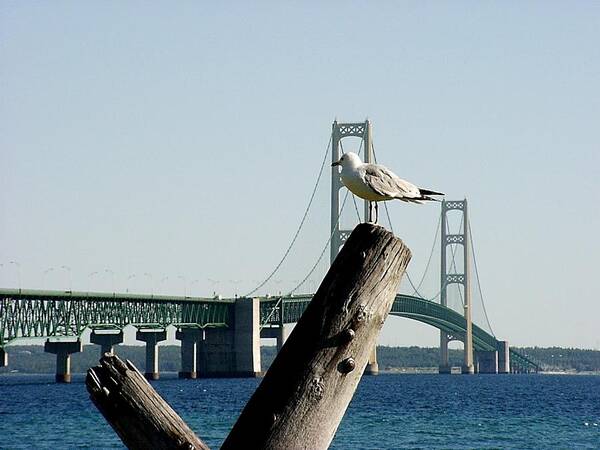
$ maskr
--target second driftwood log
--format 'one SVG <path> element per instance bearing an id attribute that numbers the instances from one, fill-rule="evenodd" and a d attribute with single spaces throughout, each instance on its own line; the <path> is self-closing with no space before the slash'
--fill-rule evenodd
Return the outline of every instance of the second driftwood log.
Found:
<path id="1" fill-rule="evenodd" d="M 114 354 L 103 354 L 100 366 L 89 369 L 86 380 L 86 385 L 93 402 L 129 449 L 170 449 L 193 450 L 209 450 L 208 446 L 205 445 L 161 396 L 155 390 L 131 362 L 124 362 Z"/>

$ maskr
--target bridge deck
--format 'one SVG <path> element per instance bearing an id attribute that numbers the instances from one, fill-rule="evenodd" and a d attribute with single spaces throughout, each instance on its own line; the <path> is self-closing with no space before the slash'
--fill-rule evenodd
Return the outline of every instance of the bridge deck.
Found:
<path id="1" fill-rule="evenodd" d="M 463 340 L 466 332 L 466 320 L 461 314 L 449 308 L 422 298 L 402 294 L 398 294 L 393 304 L 390 314 L 415 320 L 428 324 L 446 332 L 457 340 Z M 276 325 L 282 323 L 296 323 L 313 296 L 308 294 L 291 297 L 280 297 L 268 299 L 261 299 L 261 321 L 263 326 L 269 324 Z M 499 350 L 500 346 L 498 340 L 477 325 L 473 324 L 473 342 L 475 350 Z M 528 358 L 514 350 L 510 349 L 511 358 L 522 367 L 539 370 L 539 366 Z"/>
<path id="2" fill-rule="evenodd" d="M 120 329 L 128 325 L 143 327 L 165 327 L 169 325 L 187 325 L 201 327 L 228 327 L 231 311 L 236 299 L 215 299 L 209 298 L 107 293 L 0 289 L 0 347 L 15 339 L 24 338 L 70 336 L 79 336 L 87 328 L 111 328 Z"/>
<path id="3" fill-rule="evenodd" d="M 235 299 L 227 299 L 139 294 L 76 292 L 9 289 L 0 289 L 0 347 L 18 338 L 65 336 L 79 336 L 87 328 L 122 328 L 128 325 L 143 327 L 164 327 L 168 326 L 229 327 Z M 392 307 L 391 315 L 413 319 L 445 331 L 457 340 L 464 340 L 466 321 L 458 312 L 426 299 L 398 293 Z M 312 298 L 312 293 L 290 296 L 260 297 L 261 304 L 260 313 L 261 326 L 279 326 L 283 324 L 297 322 Z M 499 350 L 498 339 L 473 324 L 473 343 L 476 350 Z M 511 358 L 523 367 L 539 370 L 539 366 L 524 355 L 511 349 Z"/>

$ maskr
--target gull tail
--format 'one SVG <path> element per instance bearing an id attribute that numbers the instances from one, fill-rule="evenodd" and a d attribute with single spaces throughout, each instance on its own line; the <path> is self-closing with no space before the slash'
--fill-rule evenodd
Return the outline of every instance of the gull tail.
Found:
<path id="1" fill-rule="evenodd" d="M 426 189 L 423 189 L 419 188 L 419 194 L 422 196 L 418 198 L 418 200 L 433 201 L 440 201 L 439 199 L 431 197 L 432 195 L 435 196 L 442 196 L 446 194 Z"/>
<path id="2" fill-rule="evenodd" d="M 426 189 L 419 188 L 419 193 L 423 196 L 438 195 L 443 196 L 446 194 L 438 192 Z"/>

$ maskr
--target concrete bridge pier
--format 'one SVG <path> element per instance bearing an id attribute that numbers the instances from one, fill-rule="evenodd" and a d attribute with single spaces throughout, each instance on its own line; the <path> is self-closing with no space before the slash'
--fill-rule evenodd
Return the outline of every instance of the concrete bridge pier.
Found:
<path id="1" fill-rule="evenodd" d="M 204 330 L 204 338 L 197 344 L 197 376 L 205 378 L 233 376 L 234 368 L 233 341 L 234 333 L 231 329 L 225 328 L 208 328 Z"/>
<path id="2" fill-rule="evenodd" d="M 82 344 L 80 340 L 74 341 L 50 341 L 49 339 L 45 342 L 44 351 L 48 353 L 56 354 L 56 372 L 55 379 L 57 383 L 71 383 L 71 369 L 70 365 L 71 361 L 71 354 L 74 353 L 81 352 L 83 348 Z"/>
<path id="3" fill-rule="evenodd" d="M 509 346 L 508 341 L 498 341 L 498 374 L 505 374 L 510 373 L 510 350 Z"/>
<path id="4" fill-rule="evenodd" d="M 204 334 L 204 340 L 200 341 L 198 349 L 199 377 L 253 377 L 261 375 L 260 344 L 260 306 L 258 298 L 238 298 L 234 306 L 234 328 L 206 328 Z"/>
<path id="5" fill-rule="evenodd" d="M 451 374 L 451 366 L 449 365 L 440 365 L 438 369 L 438 373 L 441 374 Z"/>
<path id="6" fill-rule="evenodd" d="M 8 354 L 5 350 L 4 348 L 0 347 L 0 367 L 7 367 L 8 365 Z"/>
<path id="7" fill-rule="evenodd" d="M 498 352 L 494 350 L 492 351 L 480 351 L 475 351 L 475 365 L 476 373 L 485 374 L 498 374 Z"/>
<path id="8" fill-rule="evenodd" d="M 379 369 L 377 359 L 376 346 L 375 346 L 372 351 L 370 356 L 366 367 L 365 368 L 364 375 L 378 375 L 379 373 Z"/>
<path id="9" fill-rule="evenodd" d="M 285 329 L 283 325 L 276 327 L 266 327 L 261 330 L 260 335 L 261 338 L 272 338 L 276 339 L 277 352 L 279 352 L 287 339 L 289 333 Z"/>
<path id="10" fill-rule="evenodd" d="M 474 374 L 475 372 L 475 370 L 474 365 L 470 364 L 472 365 L 463 365 L 461 368 L 461 373 L 464 374 Z"/>
<path id="11" fill-rule="evenodd" d="M 160 376 L 159 373 L 159 352 L 158 343 L 162 341 L 166 340 L 166 330 L 151 330 L 139 329 L 136 333 L 136 339 L 146 343 L 146 356 L 145 377 L 149 380 L 158 380 Z"/>
<path id="12" fill-rule="evenodd" d="M 439 374 L 451 374 L 451 367 L 449 363 L 449 354 L 448 349 L 449 337 L 444 331 L 440 331 L 440 355 Z"/>
<path id="13" fill-rule="evenodd" d="M 176 333 L 176 338 L 181 341 L 181 370 L 179 373 L 179 378 L 193 379 L 197 378 L 197 356 L 198 344 L 203 338 L 203 330 L 198 328 L 180 328 Z"/>
<path id="14" fill-rule="evenodd" d="M 277 330 L 276 340 L 277 344 L 277 352 L 279 352 L 285 343 L 289 334 L 289 333 L 282 324 Z"/>
<path id="15" fill-rule="evenodd" d="M 118 329 L 118 332 L 112 331 L 101 332 L 97 330 L 92 330 L 92 332 L 90 335 L 90 343 L 102 346 L 101 347 L 101 356 L 107 353 L 112 354 L 114 353 L 113 346 L 123 343 L 123 331 Z"/>

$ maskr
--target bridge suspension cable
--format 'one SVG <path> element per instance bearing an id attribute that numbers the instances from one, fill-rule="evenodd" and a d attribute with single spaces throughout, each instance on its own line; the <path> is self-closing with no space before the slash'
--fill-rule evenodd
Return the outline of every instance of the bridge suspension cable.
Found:
<path id="1" fill-rule="evenodd" d="M 406 275 L 410 285 L 413 288 L 414 294 L 422 298 L 427 298 L 421 294 L 419 290 L 423 282 L 430 264 L 437 240 L 438 230 L 440 226 L 441 220 L 441 214 L 436 229 L 436 233 L 434 238 L 434 242 L 431 249 L 427 264 L 420 281 L 416 287 L 414 283 L 407 270 Z M 390 231 L 395 234 L 394 231 L 387 203 L 383 202 L 386 214 L 390 227 Z M 373 153 L 375 163 L 377 163 L 377 158 L 375 150 L 374 144 L 375 143 L 371 142 L 371 146 Z"/>
<path id="2" fill-rule="evenodd" d="M 473 264 L 475 271 L 475 275 L 477 279 L 477 285 L 485 320 L 492 336 L 495 336 L 486 308 L 482 292 L 477 265 L 470 221 L 468 221 L 464 226 L 468 229 L 470 245 L 470 249 L 473 257 Z M 457 273 L 457 265 L 455 256 L 456 254 L 456 246 L 452 246 L 451 251 L 452 260 L 451 263 L 451 268 Z M 464 305 L 464 300 L 462 291 L 458 288 L 458 293 L 462 307 Z M 463 228 L 463 217 L 461 217 L 461 221 L 459 225 L 459 229 Z M 447 232 L 449 233 L 450 229 L 449 224 L 447 224 Z"/>
<path id="3" fill-rule="evenodd" d="M 486 322 L 489 328 L 490 333 L 495 337 L 495 334 L 491 325 L 487 312 L 485 304 L 480 281 L 479 276 L 478 269 L 473 241 L 472 232 L 471 227 L 469 219 L 465 225 L 468 229 L 470 244 L 471 251 L 473 256 L 473 264 L 477 281 L 478 290 L 481 301 L 483 311 Z M 452 246 L 451 250 L 452 260 L 451 267 L 457 272 L 455 255 L 456 253 L 456 246 Z M 457 289 L 462 306 L 464 306 L 464 300 L 461 289 Z M 459 230 L 463 225 L 463 217 L 461 217 L 461 221 L 459 226 Z M 449 225 L 447 224 L 447 232 L 449 232 Z M 446 287 L 448 284 L 446 282 Z"/>
<path id="4" fill-rule="evenodd" d="M 286 259 L 294 245 L 307 218 L 311 206 L 315 197 L 322 175 L 332 143 L 332 135 L 329 140 L 321 166 L 311 195 L 308 204 L 298 227 L 288 247 L 280 261 L 269 275 L 256 287 L 245 295 L 247 298 L 256 292 L 272 279 L 272 278 L 280 268 Z"/>
<path id="5" fill-rule="evenodd" d="M 440 296 L 442 291 L 449 285 L 448 281 L 446 280 L 442 286 L 441 286 L 439 291 L 431 298 L 430 299 L 431 301 L 436 300 Z M 451 246 L 451 252 L 452 262 L 451 267 L 453 267 L 456 273 L 456 263 L 455 258 L 456 250 L 456 246 Z M 446 228 L 447 234 L 449 231 L 449 226 L 450 225 L 446 224 Z M 464 306 L 464 302 L 462 299 L 462 295 L 460 291 L 459 292 L 459 293 L 461 297 L 461 302 Z M 460 222 L 459 229 L 462 225 L 462 217 Z M 440 215 L 440 224 L 441 222 L 441 213 Z"/>
<path id="6" fill-rule="evenodd" d="M 297 291 L 308 279 L 314 272 L 321 261 L 327 249 L 330 244 L 334 234 L 335 229 L 330 235 L 319 256 L 316 261 L 307 274 L 287 295 L 291 295 Z M 347 190 L 346 191 L 337 219 L 336 226 L 339 224 L 343 210 L 350 192 L 351 191 Z M 360 215 L 358 211 L 358 207 L 355 199 L 353 195 L 353 199 L 354 205 L 358 218 L 360 223 Z M 363 148 L 364 138 L 364 132 L 360 144 L 358 151 L 359 156 Z M 340 148 L 343 154 L 344 152 L 345 154 L 341 140 L 340 142 Z"/>
<path id="7" fill-rule="evenodd" d="M 470 246 L 472 250 L 473 254 L 473 259 L 478 289 L 481 300 L 482 305 L 485 318 L 490 331 L 493 336 L 496 337 L 490 322 L 487 312 L 482 291 L 481 286 L 477 263 L 475 253 L 475 248 L 473 242 L 472 232 L 471 229 L 470 221 L 469 219 L 468 224 L 470 242 Z"/>
<path id="8" fill-rule="evenodd" d="M 434 240 L 428 259 L 425 270 L 417 287 L 407 272 L 407 277 L 412 288 L 415 294 L 422 298 L 427 298 L 419 292 L 431 263 L 437 240 L 441 221 L 441 214 L 436 229 Z M 333 237 L 333 232 L 329 237 L 320 254 L 317 260 L 308 273 L 287 295 L 290 295 L 297 291 L 308 279 L 314 272 L 321 261 Z M 350 191 L 346 191 L 338 217 L 338 224 L 339 222 Z M 392 232 L 394 232 L 392 223 L 387 204 L 384 202 L 387 218 Z M 360 213 L 354 196 L 352 196 L 354 207 L 358 219 L 360 222 Z M 363 149 L 364 139 L 364 134 L 357 153 L 360 155 Z M 340 140 L 340 148 L 343 154 L 345 152 L 342 142 Z M 268 281 L 268 279 L 252 292 L 252 293 L 259 289 Z M 372 144 L 373 154 L 376 163 L 376 156 L 374 147 Z"/>
<path id="9" fill-rule="evenodd" d="M 438 221 L 438 226 L 436 226 L 436 232 L 433 245 L 429 256 L 427 264 L 420 281 L 416 287 L 414 283 L 407 270 L 406 275 L 409 282 L 413 290 L 416 295 L 422 298 L 426 298 L 419 290 L 423 282 L 430 264 L 434 250 L 437 239 L 439 223 Z M 387 218 L 390 225 L 390 231 L 395 234 L 394 232 L 392 223 L 388 208 L 387 203 L 384 202 L 384 206 Z M 440 218 L 441 221 L 441 215 Z"/>
<path id="10" fill-rule="evenodd" d="M 440 214 L 436 228 L 434 239 L 427 263 L 422 276 L 417 286 L 416 287 L 407 270 L 406 273 L 409 283 L 413 289 L 415 294 L 422 298 L 428 298 L 419 292 L 419 291 L 424 281 L 426 274 L 429 269 L 441 226 L 441 221 L 442 215 Z M 390 226 L 390 230 L 394 233 L 393 226 L 388 207 L 386 202 L 384 202 L 384 206 L 387 218 Z M 456 246 L 451 246 L 452 265 L 456 273 L 456 262 L 455 258 L 456 250 Z M 428 299 L 432 301 L 439 297 L 443 289 L 447 287 L 448 283 L 447 280 L 441 288 L 432 298 Z M 377 162 L 377 158 L 373 142 L 372 144 L 373 153 L 376 164 Z M 464 301 L 462 297 L 462 293 L 459 291 L 461 302 L 464 306 Z M 463 221 L 461 217 L 461 222 L 458 228 L 462 227 Z M 448 232 L 449 230 L 449 225 L 446 224 Z"/>
<path id="11" fill-rule="evenodd" d="M 439 234 L 440 234 L 441 224 L 441 214 L 440 214 L 437 225 L 436 226 L 436 230 L 433 243 L 432 246 L 422 277 L 417 286 L 417 290 L 420 289 L 424 281 L 427 272 L 428 272 L 432 259 L 433 254 L 437 243 Z"/>
<path id="12" fill-rule="evenodd" d="M 295 293 L 308 279 L 313 273 L 316 269 L 318 265 L 321 261 L 327 249 L 330 244 L 332 239 L 335 232 L 335 229 L 330 235 L 319 256 L 317 260 L 312 267 L 306 276 L 290 291 L 289 291 L 287 295 L 291 295 Z M 350 191 L 347 190 L 343 200 L 339 215 L 338 216 L 337 223 L 339 223 L 340 218 L 348 197 Z"/>

